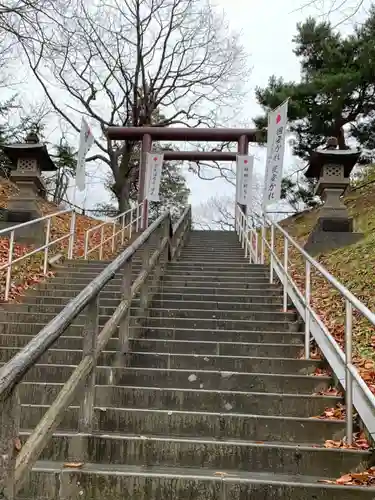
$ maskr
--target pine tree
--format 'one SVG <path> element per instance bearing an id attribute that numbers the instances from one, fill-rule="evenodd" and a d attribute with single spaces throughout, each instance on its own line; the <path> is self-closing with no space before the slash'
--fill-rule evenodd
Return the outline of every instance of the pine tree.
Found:
<path id="1" fill-rule="evenodd" d="M 289 112 L 289 129 L 295 139 L 293 148 L 294 154 L 303 160 L 307 160 L 312 150 L 325 144 L 327 137 L 334 136 L 338 138 L 340 149 L 348 148 L 348 138 L 353 137 L 371 150 L 375 144 L 375 8 L 373 8 L 366 22 L 352 34 L 345 37 L 334 29 L 328 22 L 318 22 L 311 18 L 297 25 L 297 34 L 294 39 L 295 47 L 294 52 L 300 60 L 301 68 L 301 82 L 287 82 L 272 75 L 266 88 L 256 88 L 256 98 L 266 112 L 274 108 L 290 97 Z M 307 191 L 302 193 L 307 205 L 316 203 L 312 194 L 313 184 L 303 184 Z M 256 118 L 257 127 L 266 126 L 266 115 Z"/>

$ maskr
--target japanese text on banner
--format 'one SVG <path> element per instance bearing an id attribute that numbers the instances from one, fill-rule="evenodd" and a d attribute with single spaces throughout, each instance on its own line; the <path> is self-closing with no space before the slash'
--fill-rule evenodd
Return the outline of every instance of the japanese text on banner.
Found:
<path id="1" fill-rule="evenodd" d="M 236 176 L 236 185 L 237 187 L 236 192 L 237 198 L 237 202 L 242 205 L 251 205 L 252 189 L 253 167 L 254 159 L 252 156 L 246 155 L 237 155 Z"/>
<path id="2" fill-rule="evenodd" d="M 275 110 L 270 113 L 269 128 L 269 139 L 267 147 L 267 159 L 265 185 L 263 203 L 264 207 L 272 203 L 278 202 L 280 200 L 285 146 L 285 140 L 287 120 L 288 101 L 286 101 Z"/>
<path id="3" fill-rule="evenodd" d="M 147 153 L 146 176 L 147 181 L 146 188 L 147 198 L 149 201 L 156 202 L 160 201 L 159 197 L 160 183 L 161 179 L 162 167 L 164 156 L 163 154 Z"/>

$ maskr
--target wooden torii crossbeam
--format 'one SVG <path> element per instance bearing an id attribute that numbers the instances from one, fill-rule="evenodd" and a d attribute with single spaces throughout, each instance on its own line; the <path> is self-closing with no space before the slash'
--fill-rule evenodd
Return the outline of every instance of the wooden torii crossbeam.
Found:
<path id="1" fill-rule="evenodd" d="M 257 129 L 223 128 L 195 128 L 153 127 L 108 127 L 106 133 L 109 140 L 136 141 L 142 141 L 142 149 L 140 166 L 138 199 L 141 203 L 145 197 L 145 186 L 146 164 L 147 153 L 152 152 L 152 142 L 156 140 L 173 141 L 191 141 L 214 142 L 237 142 L 237 153 L 214 151 L 210 152 L 186 151 L 163 151 L 165 160 L 206 161 L 236 161 L 236 154 L 248 154 L 248 148 L 249 142 L 260 142 L 260 136 L 263 132 Z M 142 227 L 145 228 L 147 223 L 147 213 L 148 211 L 147 202 L 145 202 L 144 217 Z"/>

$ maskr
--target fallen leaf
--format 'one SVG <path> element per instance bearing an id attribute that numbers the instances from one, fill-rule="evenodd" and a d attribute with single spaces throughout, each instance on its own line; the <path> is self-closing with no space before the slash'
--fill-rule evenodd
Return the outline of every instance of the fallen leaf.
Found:
<path id="1" fill-rule="evenodd" d="M 340 448 L 342 445 L 342 441 L 326 440 L 324 444 L 324 447 L 327 448 Z"/>
<path id="2" fill-rule="evenodd" d="M 352 473 L 350 474 L 352 478 L 358 481 L 363 482 L 367 481 L 367 480 L 369 477 L 369 472 L 365 471 L 364 472 L 358 473 Z"/>
<path id="3" fill-rule="evenodd" d="M 352 480 L 352 475 L 350 474 L 345 474 L 336 480 L 336 484 L 340 484 L 342 485 L 350 483 Z"/>
<path id="4" fill-rule="evenodd" d="M 64 463 L 63 466 L 65 468 L 73 468 L 75 469 L 82 468 L 84 464 L 83 462 L 66 462 L 68 463 Z"/>

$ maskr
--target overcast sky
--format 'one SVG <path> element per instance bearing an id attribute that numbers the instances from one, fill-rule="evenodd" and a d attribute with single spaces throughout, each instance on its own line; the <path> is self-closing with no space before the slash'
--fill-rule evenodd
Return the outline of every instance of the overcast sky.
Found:
<path id="1" fill-rule="evenodd" d="M 249 91 L 240 116 L 230 126 L 236 126 L 251 125 L 251 120 L 261 111 L 255 100 L 254 90 L 256 86 L 266 86 L 269 77 L 273 74 L 283 77 L 288 80 L 299 80 L 299 65 L 297 59 L 292 52 L 293 48 L 292 39 L 296 32 L 296 25 L 299 21 L 303 21 L 309 14 L 319 16 L 323 11 L 310 8 L 299 9 L 305 0 L 214 0 L 215 5 L 226 13 L 226 18 L 233 29 L 242 33 L 242 42 L 249 55 L 248 65 L 253 69 L 247 83 Z M 188 173 L 185 167 L 188 184 L 192 194 L 190 201 L 193 206 L 205 201 L 211 196 L 234 193 L 234 189 L 224 180 L 204 181 L 197 178 L 194 174 Z M 102 169 L 95 167 L 89 167 L 90 172 L 96 175 L 88 183 L 86 193 L 77 195 L 77 203 L 86 208 L 92 208 L 98 202 L 108 198 L 102 182 L 103 174 Z M 258 175 L 263 175 L 265 164 L 264 148 L 252 147 L 250 152 L 255 154 Z M 47 138 L 51 141 L 58 140 L 59 128 L 57 122 L 51 129 Z M 284 170 L 290 168 L 295 163 L 287 147 Z M 336 13 L 331 16 L 331 21 L 335 23 L 342 20 L 343 13 Z M 28 82 L 27 86 L 23 88 L 26 101 L 30 99 L 30 87 Z M 352 23 L 339 26 L 344 31 L 351 29 Z M 35 94 L 35 102 L 42 97 L 42 93 L 38 90 Z M 347 0 L 350 6 L 358 0 Z M 328 2 L 336 0 L 320 0 Z M 76 139 L 78 147 L 78 133 Z M 72 193 L 68 198 L 72 199 Z"/>
<path id="2" fill-rule="evenodd" d="M 269 0 L 265 1 L 225 0 L 216 0 L 216 4 L 225 11 L 230 24 L 233 28 L 242 32 L 242 39 L 249 56 L 249 63 L 252 69 L 249 85 L 250 89 L 242 115 L 239 120 L 249 121 L 261 111 L 255 100 L 254 90 L 256 86 L 265 86 L 272 74 L 283 77 L 288 80 L 298 80 L 300 75 L 298 60 L 293 53 L 293 37 L 296 33 L 296 26 L 298 22 L 305 20 L 308 15 L 319 16 L 324 12 L 320 7 L 299 9 L 305 2 L 298 0 Z M 228 194 L 228 185 L 223 179 L 209 182 L 197 179 L 194 175 L 188 173 L 188 183 L 192 192 L 191 203 L 196 205 L 213 195 Z M 251 148 L 256 157 L 256 167 L 259 175 L 263 175 L 265 166 L 264 148 Z M 295 162 L 287 146 L 284 170 L 292 167 Z M 331 14 L 330 19 L 334 24 L 339 23 L 344 19 L 345 13 L 341 11 Z M 339 25 L 342 31 L 347 32 L 352 29 L 353 20 Z M 356 0 L 348 0 L 348 6 L 351 10 L 355 4 Z M 363 11 L 356 16 L 355 20 L 363 19 Z M 330 0 L 326 0 L 326 8 Z"/>

